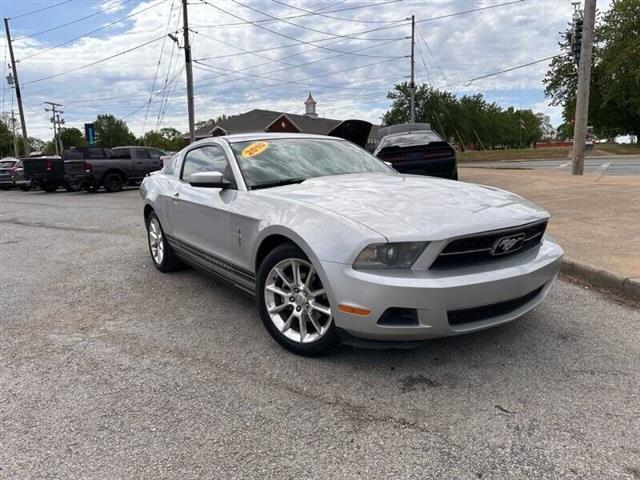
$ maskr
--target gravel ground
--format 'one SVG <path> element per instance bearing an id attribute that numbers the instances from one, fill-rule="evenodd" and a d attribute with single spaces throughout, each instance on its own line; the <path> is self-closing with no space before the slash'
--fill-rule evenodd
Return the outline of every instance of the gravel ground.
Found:
<path id="1" fill-rule="evenodd" d="M 328 358 L 310 359 L 293 356 L 277 346 L 262 327 L 250 297 L 191 269 L 164 276 L 152 267 L 146 245 L 137 190 L 114 194 L 0 192 L 0 478 L 153 478 L 454 478 L 458 479 L 575 478 L 640 478 L 640 313 L 600 293 L 559 280 L 546 302 L 517 322 L 474 335 L 432 341 L 410 351 L 372 351 L 343 347 Z"/>

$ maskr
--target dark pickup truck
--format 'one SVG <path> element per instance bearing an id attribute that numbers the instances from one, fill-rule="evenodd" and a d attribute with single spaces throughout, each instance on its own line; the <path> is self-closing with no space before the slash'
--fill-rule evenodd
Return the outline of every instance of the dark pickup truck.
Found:
<path id="1" fill-rule="evenodd" d="M 24 173 L 25 179 L 38 186 L 43 190 L 47 192 L 55 192 L 61 185 L 68 191 L 73 192 L 81 189 L 81 185 L 65 176 L 65 160 L 58 156 L 35 156 L 23 159 Z"/>
<path id="2" fill-rule="evenodd" d="M 63 151 L 65 176 L 69 181 L 81 185 L 86 191 L 96 191 L 103 186 L 107 192 L 118 192 L 126 185 L 137 185 L 148 173 L 161 169 L 163 165 L 161 157 L 167 155 L 163 151 L 150 147 L 129 146 L 131 147 L 118 147 L 110 149 L 104 149 L 93 147 L 80 147 Z"/>

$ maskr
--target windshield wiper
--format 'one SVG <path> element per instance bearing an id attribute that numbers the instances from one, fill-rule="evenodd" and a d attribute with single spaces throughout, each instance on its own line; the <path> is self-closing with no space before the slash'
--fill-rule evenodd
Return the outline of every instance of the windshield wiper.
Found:
<path id="1" fill-rule="evenodd" d="M 299 183 L 305 182 L 306 178 L 291 178 L 289 179 L 283 179 L 275 181 L 258 184 L 254 185 L 250 187 L 251 190 L 281 186 Z"/>

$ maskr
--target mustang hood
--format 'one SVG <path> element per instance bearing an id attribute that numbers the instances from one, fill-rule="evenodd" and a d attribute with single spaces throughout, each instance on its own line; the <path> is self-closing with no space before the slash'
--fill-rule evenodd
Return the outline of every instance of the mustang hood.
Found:
<path id="1" fill-rule="evenodd" d="M 423 176 L 371 173 L 330 176 L 311 179 L 299 184 L 271 189 L 262 193 L 293 201 L 308 203 L 321 207 L 365 225 L 384 236 L 390 241 L 413 240 L 441 240 L 457 236 L 521 225 L 549 217 L 547 212 L 536 205 L 512 193 L 490 187 Z"/>

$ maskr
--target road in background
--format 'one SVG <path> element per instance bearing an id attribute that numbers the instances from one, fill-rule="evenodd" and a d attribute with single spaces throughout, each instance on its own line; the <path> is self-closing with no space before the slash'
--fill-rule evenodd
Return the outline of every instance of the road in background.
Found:
<path id="1" fill-rule="evenodd" d="M 138 191 L 110 194 L 18 192 L 0 192 L 0 304 L 0 478 L 338 478 L 342 479 L 433 478 L 487 479 L 636 478 L 640 475 L 640 397 L 640 312 L 595 291 L 559 280 L 544 303 L 516 322 L 476 334 L 428 342 L 410 351 L 370 351 L 343 347 L 330 356 L 314 359 L 297 357 L 281 349 L 263 329 L 251 297 L 189 268 L 166 276 L 155 270 L 148 255 Z"/>
<path id="2" fill-rule="evenodd" d="M 640 175 L 640 156 L 625 156 L 623 159 L 618 156 L 603 156 L 599 157 L 585 158 L 585 173 L 599 174 L 604 175 Z M 544 160 L 499 161 L 493 162 L 464 162 L 459 165 L 467 167 L 519 169 L 535 169 L 554 170 L 571 173 L 571 161 L 567 159 L 549 160 L 549 159 Z"/>

